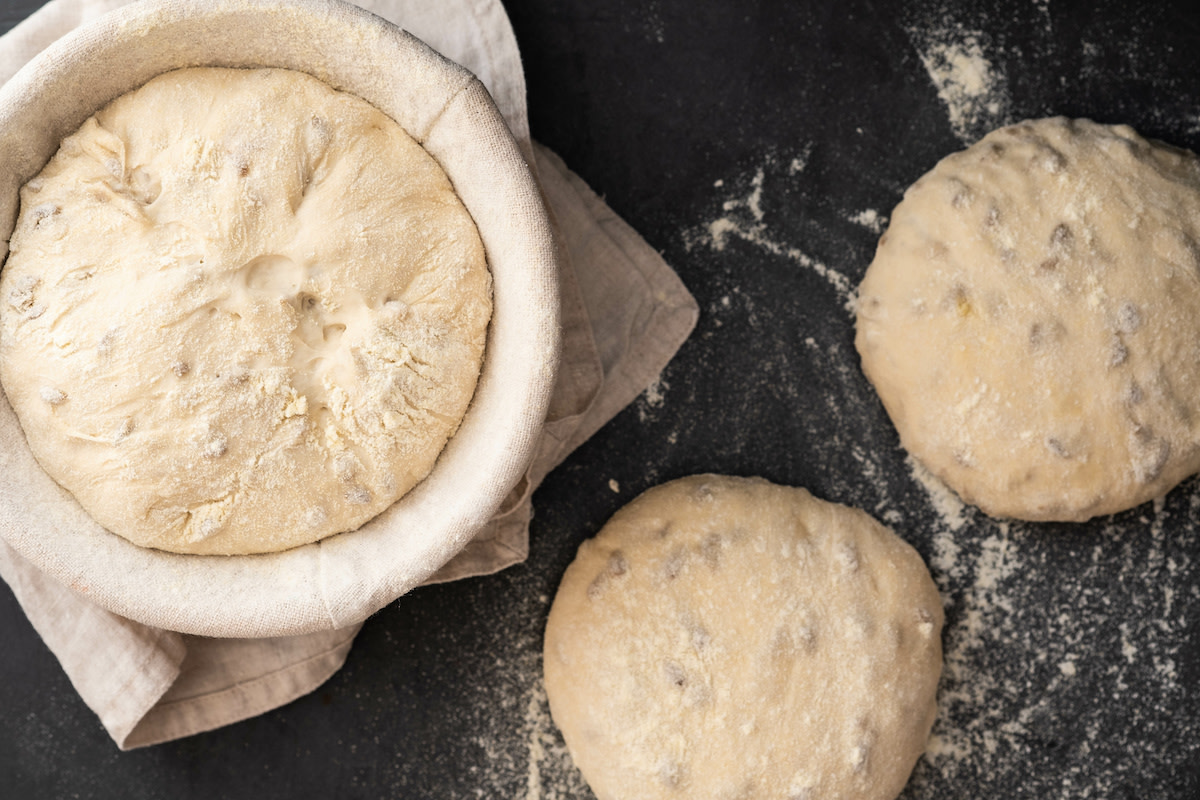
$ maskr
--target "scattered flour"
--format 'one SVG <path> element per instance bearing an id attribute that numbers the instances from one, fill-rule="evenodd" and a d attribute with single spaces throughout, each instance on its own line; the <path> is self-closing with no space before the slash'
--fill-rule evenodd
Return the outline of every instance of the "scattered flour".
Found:
<path id="1" fill-rule="evenodd" d="M 1194 482 L 1189 491 L 1152 505 L 1149 516 L 1088 526 L 1052 526 L 994 520 L 974 512 L 957 534 L 942 527 L 934 536 L 935 551 L 930 564 L 947 603 L 943 677 L 934 732 L 909 788 L 913 797 L 939 796 L 956 785 L 991 787 L 990 795 L 1004 795 L 1003 786 L 1033 786 L 1030 776 L 1045 770 L 1045 796 L 1084 797 L 1136 796 L 1147 775 L 1165 775 L 1164 767 L 1177 761 L 1162 750 L 1160 737 L 1141 738 L 1133 732 L 1139 719 L 1159 727 L 1167 719 L 1176 738 L 1188 741 L 1193 760 L 1200 751 L 1200 723 L 1173 710 L 1191 694 L 1180 668 L 1182 648 L 1186 648 L 1187 615 L 1171 612 L 1173 576 L 1197 568 L 1190 555 L 1197 542 L 1198 493 Z M 1073 789 L 1061 789 L 1063 763 L 1088 763 L 1088 772 L 1073 774 Z"/>
<path id="2" fill-rule="evenodd" d="M 544 689 L 540 689 L 530 693 L 524 723 L 529 732 L 528 743 L 528 770 L 526 778 L 526 791 L 525 800 L 541 800 L 542 793 L 541 764 L 546 756 L 546 749 L 543 740 L 541 720 L 541 699 L 540 694 L 544 694 Z"/>
<path id="3" fill-rule="evenodd" d="M 954 492 L 912 456 L 908 456 L 906 460 L 912 477 L 925 491 L 934 510 L 938 515 L 943 526 L 951 531 L 960 531 L 968 522 L 968 518 L 971 512 Z"/>
<path id="4" fill-rule="evenodd" d="M 542 682 L 537 681 L 530 692 L 524 720 L 524 728 L 527 732 L 527 768 L 525 800 L 556 800 L 567 797 L 557 790 L 556 782 L 561 784 L 561 780 L 547 780 L 551 775 L 543 776 L 543 765 L 553 760 L 558 771 L 573 770 L 573 763 L 568 767 L 569 757 L 557 737 L 548 710 L 548 702 Z"/>
<path id="5" fill-rule="evenodd" d="M 985 55 L 984 48 L 985 37 L 983 33 L 966 29 L 963 25 L 949 26 L 940 21 L 932 27 L 912 27 L 908 32 L 918 51 L 918 55 L 947 110 L 950 125 L 958 138 L 965 143 L 971 143 L 989 131 L 1006 123 L 1009 104 L 1005 78 Z"/>
<path id="6" fill-rule="evenodd" d="M 724 251 L 730 238 L 736 238 L 751 244 L 773 255 L 784 257 L 817 274 L 827 281 L 841 297 L 846 311 L 854 311 L 854 286 L 846 275 L 809 256 L 797 247 L 778 241 L 769 231 L 763 204 L 763 191 L 766 178 L 766 167 L 759 167 L 749 182 L 748 193 L 725 200 L 722 205 L 723 214 L 706 225 L 701 233 L 691 232 L 686 236 L 686 246 L 690 249 L 700 242 L 718 251 Z M 809 150 L 805 151 L 802 155 L 792 159 L 786 169 L 789 176 L 800 174 L 806 166 Z M 722 180 L 714 181 L 714 187 L 723 188 L 726 183 Z M 768 157 L 767 166 L 773 166 L 776 159 Z"/>
<path id="7" fill-rule="evenodd" d="M 662 18 L 660 3 L 655 0 L 642 4 L 643 17 L 640 21 L 642 29 L 646 37 L 656 43 L 664 43 L 666 39 L 665 33 L 666 27 Z"/>
<path id="8" fill-rule="evenodd" d="M 479 676 L 479 684 L 473 687 L 470 717 L 457 722 L 465 729 L 474 730 L 473 744 L 478 755 L 470 768 L 473 797 L 488 800 L 502 796 L 514 800 L 580 800 L 590 795 L 551 717 L 542 679 L 541 634 L 551 597 L 541 591 L 537 577 L 526 572 L 518 576 L 508 575 L 516 587 L 518 600 L 497 614 L 490 629 L 490 641 L 483 644 L 499 656 L 492 666 Z M 455 794 L 443 800 L 455 800 L 462 795 Z"/>
<path id="9" fill-rule="evenodd" d="M 637 399 L 637 410 L 640 422 L 646 422 L 655 410 L 662 409 L 666 401 L 666 393 L 671 385 L 660 376 L 649 385 Z"/>
<path id="10" fill-rule="evenodd" d="M 887 221 L 887 217 L 879 214 L 875 209 L 867 209 L 847 217 L 848 221 L 858 224 L 877 234 L 882 233 L 883 228 Z"/>

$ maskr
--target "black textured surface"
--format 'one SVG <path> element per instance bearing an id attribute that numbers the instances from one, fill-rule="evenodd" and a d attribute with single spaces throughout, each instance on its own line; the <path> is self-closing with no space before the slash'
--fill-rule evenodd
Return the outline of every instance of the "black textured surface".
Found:
<path id="1" fill-rule="evenodd" d="M 906 464 L 896 436 L 858 367 L 846 294 L 867 268 L 877 237 L 869 211 L 886 218 L 906 187 L 943 156 L 999 123 L 1056 113 L 1131 124 L 1142 133 L 1194 149 L 1200 147 L 1200 14 L 1188 3 L 918 0 L 910 3 L 772 0 L 512 0 L 506 4 L 524 54 L 533 136 L 554 149 L 674 266 L 702 306 L 700 325 L 657 385 L 572 456 L 538 491 L 530 562 L 499 575 L 415 591 L 369 620 L 342 670 L 317 692 L 284 708 L 226 729 L 141 751 L 119 754 L 19 611 L 11 593 L 0 588 L 0 798 L 589 798 L 545 715 L 539 684 L 541 627 L 555 586 L 578 544 L 635 494 L 661 481 L 698 471 L 757 474 L 864 508 L 889 521 L 929 562 L 947 605 L 946 665 L 934 739 L 904 798 L 1197 798 L 1200 791 L 1200 481 L 1190 480 L 1160 503 L 1080 526 L 1005 524 L 939 505 Z M 985 60 L 994 85 L 956 126 L 927 67 L 954 50 Z M 0 25 L 9 26 L 38 5 L 11 1 L 0 11 Z"/>

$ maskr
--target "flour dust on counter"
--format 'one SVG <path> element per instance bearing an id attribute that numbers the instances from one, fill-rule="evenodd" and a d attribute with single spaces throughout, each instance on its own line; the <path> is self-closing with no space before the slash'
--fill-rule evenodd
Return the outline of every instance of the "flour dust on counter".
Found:
<path id="1" fill-rule="evenodd" d="M 1196 627 L 1199 567 L 1194 560 L 1200 514 L 1200 496 L 1194 482 L 1188 490 L 1099 526 L 1053 526 L 992 520 L 973 513 L 963 534 L 948 536 L 944 520 L 936 537 L 944 542 L 931 566 L 946 599 L 945 666 L 939 698 L 939 715 L 924 760 L 910 786 L 914 797 L 940 796 L 955 785 L 1009 787 L 1037 785 L 1055 796 L 1083 798 L 1154 795 L 1140 775 L 1173 776 L 1173 782 L 1152 787 L 1163 792 L 1196 785 L 1194 765 L 1200 752 L 1200 723 L 1195 716 L 1195 647 L 1187 634 Z M 1178 743 L 1178 749 L 1157 746 L 1165 737 Z"/>
<path id="2" fill-rule="evenodd" d="M 1003 63 L 1015 54 L 1006 48 L 996 34 L 1000 29 L 993 17 L 1010 14 L 1002 4 L 993 15 L 983 8 L 943 2 L 910 7 L 900 14 L 900 22 L 908 39 L 945 109 L 947 121 L 956 137 L 964 144 L 971 144 L 988 132 L 1011 121 L 1013 103 Z M 1053 42 L 1053 30 L 1048 4 L 1037 7 L 1043 20 L 1033 37 Z"/>
<path id="3" fill-rule="evenodd" d="M 876 234 L 881 234 L 887 224 L 888 218 L 874 209 L 866 209 L 845 217 L 850 221 L 858 224 Z"/>
<path id="4" fill-rule="evenodd" d="M 498 656 L 467 690 L 471 719 L 460 720 L 460 728 L 477 732 L 474 743 L 482 757 L 467 767 L 473 788 L 475 798 L 511 797 L 515 800 L 578 800 L 590 795 L 572 762 L 561 737 L 551 720 L 542 677 L 542 629 L 550 601 L 542 582 L 520 566 L 507 576 L 515 586 L 511 596 L 521 599 L 494 618 L 481 644 Z"/>
<path id="5" fill-rule="evenodd" d="M 785 257 L 804 268 L 812 271 L 824 278 L 843 299 L 848 309 L 853 299 L 853 285 L 846 275 L 805 253 L 799 246 L 788 243 L 775 236 L 770 228 L 763 202 L 764 184 L 768 179 L 784 181 L 792 185 L 796 184 L 798 174 L 802 173 L 811 150 L 811 146 L 783 164 L 781 159 L 773 155 L 767 155 L 762 166 L 758 167 L 748 181 L 743 177 L 728 182 L 733 194 L 723 201 L 721 206 L 722 214 L 700 229 L 685 232 L 685 246 L 690 250 L 698 246 L 706 246 L 718 251 L 724 251 L 730 238 L 740 239 L 772 255 Z M 722 179 L 717 181 L 714 188 L 725 189 L 728 181 Z"/>
<path id="6" fill-rule="evenodd" d="M 671 385 L 660 375 L 639 395 L 636 401 L 637 413 L 640 421 L 646 422 L 655 411 L 663 409 L 667 399 L 667 393 Z"/>
<path id="7" fill-rule="evenodd" d="M 933 25 L 910 27 L 908 31 L 921 61 L 946 109 L 949 122 L 956 136 L 964 143 L 971 143 L 987 132 L 1005 123 L 1010 105 L 1004 76 L 985 52 L 986 36 L 983 32 L 968 29 L 961 25 L 948 25 L 942 20 Z"/>
<path id="8" fill-rule="evenodd" d="M 904 483 L 888 469 L 884 455 L 896 447 L 885 430 L 875 424 L 879 410 L 864 381 L 852 346 L 855 264 L 867 258 L 877 228 L 887 219 L 877 211 L 859 206 L 831 211 L 825 163 L 815 175 L 812 164 L 824 155 L 805 144 L 793 152 L 764 153 L 747 167 L 716 178 L 701 221 L 681 231 L 682 244 L 693 258 L 714 262 L 718 273 L 694 340 L 737 353 L 720 380 L 729 419 L 738 423 L 725 426 L 733 440 L 724 445 L 742 455 L 756 452 L 759 436 L 781 437 L 792 445 L 785 457 L 798 463 L 821 464 L 821 481 L 804 485 L 826 500 L 857 505 L 893 525 L 908 512 L 895 498 Z M 672 436 L 686 440 L 702 422 L 685 415 L 673 423 Z M 740 411 L 768 401 L 778 414 L 761 421 Z M 795 209 L 818 204 L 835 224 L 822 224 Z M 695 376 L 682 375 L 678 383 L 688 388 L 699 382 Z M 819 313 L 808 313 L 801 303 L 820 307 Z"/>
<path id="9" fill-rule="evenodd" d="M 975 514 L 973 508 L 968 506 L 948 487 L 918 461 L 910 455 L 905 460 L 914 481 L 923 488 L 933 509 L 937 513 L 940 523 L 939 527 L 952 532 L 961 530 Z"/>
<path id="10" fill-rule="evenodd" d="M 650 0 L 646 2 L 636 4 L 636 9 L 630 16 L 634 19 L 639 32 L 648 43 L 661 44 L 665 42 L 666 28 L 662 14 L 661 4 L 656 0 Z"/>

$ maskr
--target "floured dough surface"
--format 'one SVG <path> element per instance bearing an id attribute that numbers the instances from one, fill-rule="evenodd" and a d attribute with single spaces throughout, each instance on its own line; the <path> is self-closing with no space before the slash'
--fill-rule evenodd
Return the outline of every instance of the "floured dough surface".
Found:
<path id="1" fill-rule="evenodd" d="M 861 511 L 821 501 L 801 489 L 778 486 L 762 480 L 698 474 L 653 488 L 616 513 L 595 538 L 584 543 L 564 576 L 551 610 L 545 640 L 545 683 L 551 711 L 580 770 L 600 800 L 828 800 L 848 798 L 890 800 L 899 794 L 924 746 L 935 715 L 935 691 L 940 673 L 942 612 L 938 593 L 922 560 L 912 548 Z"/>
<path id="2" fill-rule="evenodd" d="M 995 131 L 967 150 L 947 157 L 906 192 L 859 289 L 857 344 L 866 376 L 873 382 L 906 448 L 963 498 L 993 515 L 1036 520 L 1077 520 L 1117 512 L 1161 495 L 1200 468 L 1200 164 L 1194 154 L 1140 138 L 1131 128 L 1056 118 L 1022 123 Z"/>
<path id="3" fill-rule="evenodd" d="M 489 272 L 475 225 L 438 164 L 392 120 L 365 102 L 300 73 L 283 70 L 192 69 L 168 73 L 111 103 L 66 140 L 45 170 L 22 190 L 20 214 L 0 281 L 0 379 L 40 463 L 100 524 L 140 545 L 187 553 L 275 552 L 356 528 L 395 501 L 425 476 L 466 412 L 479 374 L 491 308 Z"/>

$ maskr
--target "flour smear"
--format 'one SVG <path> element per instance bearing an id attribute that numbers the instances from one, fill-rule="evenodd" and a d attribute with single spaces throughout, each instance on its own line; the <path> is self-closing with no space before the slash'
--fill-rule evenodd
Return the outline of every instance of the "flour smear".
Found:
<path id="1" fill-rule="evenodd" d="M 514 573 L 510 576 L 518 590 L 515 595 L 522 598 L 493 621 L 491 651 L 502 654 L 486 673 L 486 681 L 472 688 L 471 718 L 455 723 L 475 732 L 474 744 L 481 757 L 472 766 L 474 797 L 489 800 L 502 796 L 514 800 L 578 800 L 591 796 L 551 718 L 542 678 L 542 628 L 551 597 L 540 591 L 535 575 Z"/>
<path id="2" fill-rule="evenodd" d="M 732 238 L 744 241 L 772 255 L 784 257 L 820 276 L 836 291 L 848 312 L 853 310 L 855 293 L 853 283 L 845 274 L 808 255 L 798 246 L 776 237 L 769 226 L 768 216 L 763 203 L 765 185 L 770 171 L 773 180 L 795 181 L 802 178 L 809 153 L 807 148 L 803 153 L 790 159 L 786 165 L 780 165 L 778 157 L 767 156 L 763 165 L 756 169 L 747 186 L 745 180 L 732 180 L 720 179 L 714 182 L 714 188 L 726 189 L 732 184 L 736 193 L 728 197 L 722 204 L 722 214 L 701 229 L 685 232 L 685 244 L 689 250 L 699 245 L 704 245 L 723 252 Z"/>
<path id="3" fill-rule="evenodd" d="M 910 27 L 908 33 L 920 59 L 946 110 L 949 123 L 956 136 L 965 144 L 970 144 L 990 131 L 1008 122 L 1010 104 L 1005 77 L 994 60 L 1000 55 L 997 50 L 989 54 L 985 49 L 987 38 L 984 33 L 958 25 L 939 23 L 934 25 Z"/>

